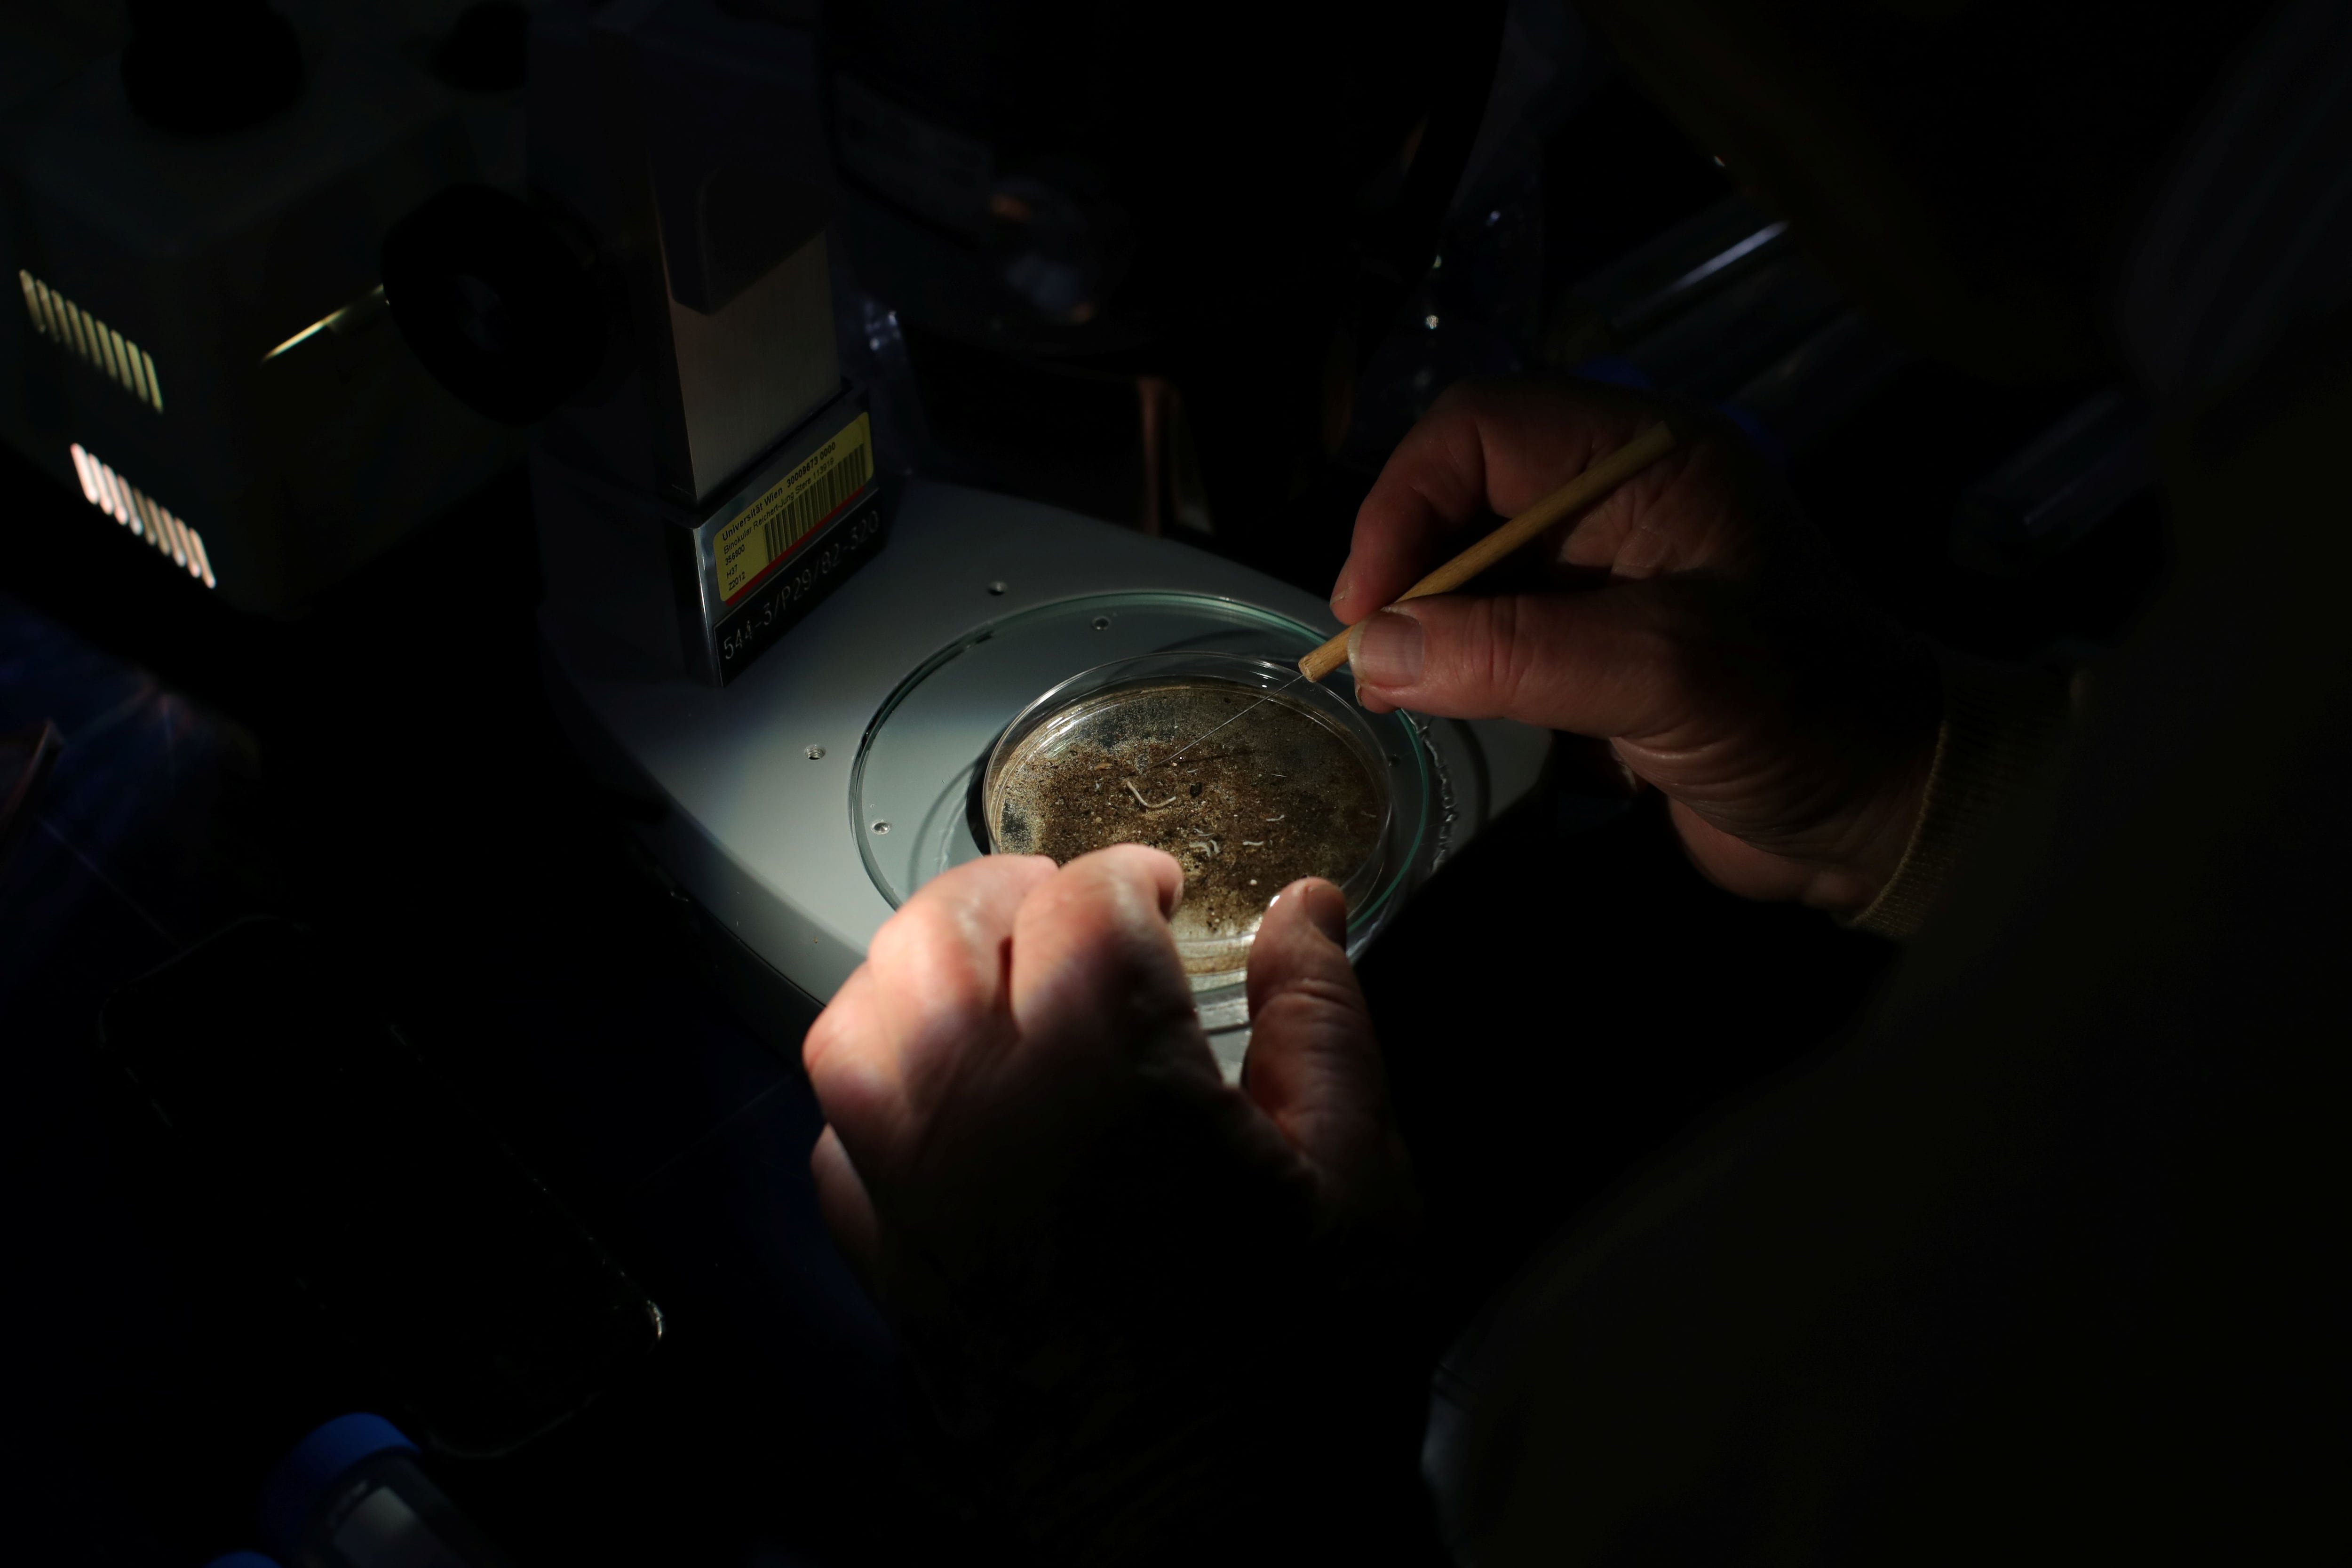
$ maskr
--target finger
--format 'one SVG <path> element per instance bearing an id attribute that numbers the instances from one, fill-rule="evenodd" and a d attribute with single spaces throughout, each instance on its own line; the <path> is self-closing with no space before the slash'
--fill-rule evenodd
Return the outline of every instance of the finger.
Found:
<path id="1" fill-rule="evenodd" d="M 1739 651 L 1718 623 L 1710 630 L 1698 602 L 1709 590 L 1690 584 L 1623 584 L 1587 592 L 1471 597 L 1443 595 L 1410 602 L 1370 617 L 1350 632 L 1350 662 L 1360 701 L 1381 711 L 1400 707 L 1444 718 L 1503 718 L 1600 738 L 1649 738 L 1669 733 L 1727 679 Z"/>
<path id="2" fill-rule="evenodd" d="M 1785 901 L 1798 899 L 1823 879 L 1821 869 L 1750 844 L 1710 822 L 1682 801 L 1669 801 L 1669 812 L 1687 856 L 1701 873 L 1731 894 L 1761 901 Z M 1869 900 L 1866 897 L 1848 907 L 1859 908 Z"/>
<path id="3" fill-rule="evenodd" d="M 1466 527 L 1491 513 L 1509 517 L 1535 503 L 1656 417 L 1645 405 L 1595 389 L 1529 384 L 1465 383 L 1449 389 L 1398 446 L 1360 509 L 1349 552 L 1332 595 L 1331 608 L 1343 622 L 1353 623 L 1396 598 L 1467 542 Z"/>
<path id="4" fill-rule="evenodd" d="M 878 971 L 893 1000 L 919 1004 L 930 1001 L 898 983 L 935 978 L 970 982 L 986 987 L 985 1001 L 1001 998 L 1003 945 L 1010 936 L 1016 910 L 1033 889 L 1054 875 L 1053 862 L 1039 856 L 987 856 L 951 868 L 923 886 L 876 934 L 868 948 L 868 963 Z M 934 965 L 942 966 L 936 977 L 929 972 Z"/>
<path id="5" fill-rule="evenodd" d="M 928 883 L 875 934 L 867 959 L 812 1026 L 803 1042 L 803 1059 L 820 1102 L 845 1145 L 874 1175 L 886 1178 L 892 1167 L 888 1145 L 935 1102 L 961 1055 L 1009 1034 L 1008 952 L 1016 910 L 1028 891 L 1055 874 L 1051 860 L 1037 857 L 990 857 L 954 868 Z"/>
<path id="6" fill-rule="evenodd" d="M 874 1284 L 878 1260 L 878 1222 L 869 1195 L 833 1126 L 822 1129 L 811 1156 L 811 1167 L 815 1184 L 820 1215 L 842 1255 L 870 1291 Z"/>
<path id="7" fill-rule="evenodd" d="M 877 1049 L 874 1042 L 887 1033 L 886 999 L 877 994 L 870 964 L 861 964 L 848 978 L 804 1034 L 802 1049 L 803 1065 L 827 1114 L 839 1113 L 863 1120 L 867 1104 L 887 1105 L 896 1099 L 898 1076 L 896 1054 Z"/>
<path id="8" fill-rule="evenodd" d="M 1339 889 L 1320 879 L 1307 879 L 1286 887 L 1271 904 L 1252 946 L 1247 982 L 1252 1029 L 1244 1076 L 1244 1089 L 1327 1184 L 1360 1192 L 1367 1180 L 1379 1180 L 1396 1160 L 1384 1076 L 1364 997 L 1344 950 L 1347 905 Z"/>
<path id="9" fill-rule="evenodd" d="M 1181 900 L 1182 870 L 1171 856 L 1142 846 L 1121 844 L 1074 859 L 1023 902 L 1015 921 L 1010 988 L 1022 1041 L 1049 1049 L 1096 1042 L 1150 1042 L 1193 1016 L 1193 1002 L 1167 920 Z"/>

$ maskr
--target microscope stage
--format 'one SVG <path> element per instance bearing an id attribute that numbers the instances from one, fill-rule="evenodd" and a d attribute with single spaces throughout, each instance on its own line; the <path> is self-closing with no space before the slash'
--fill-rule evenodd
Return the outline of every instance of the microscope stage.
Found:
<path id="1" fill-rule="evenodd" d="M 899 501 L 887 547 L 727 688 L 646 675 L 628 656 L 547 610 L 541 615 L 551 687 L 575 742 L 607 784 L 647 804 L 638 833 L 665 874 L 781 984 L 767 1005 L 804 1023 L 860 962 L 873 932 L 922 880 L 977 853 L 965 808 L 974 770 L 1005 724 L 1039 692 L 1081 669 L 1165 647 L 1206 648 L 1293 659 L 1338 628 L 1320 599 L 1213 554 L 1000 495 L 913 480 Z M 1412 880 L 1417 883 L 1535 784 L 1550 744 L 1548 732 L 1504 721 L 1400 721 L 1399 737 L 1421 741 L 1430 781 L 1428 821 Z M 1230 1069 L 1246 1036 L 1238 987 L 1202 995 L 1203 1018 Z M 1370 921 L 1350 939 L 1359 950 L 1378 927 Z"/>

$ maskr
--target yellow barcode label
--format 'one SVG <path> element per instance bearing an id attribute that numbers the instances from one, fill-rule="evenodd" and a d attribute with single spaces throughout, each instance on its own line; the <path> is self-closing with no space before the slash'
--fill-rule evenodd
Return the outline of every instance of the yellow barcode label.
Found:
<path id="1" fill-rule="evenodd" d="M 720 527 L 713 542 L 719 597 L 730 605 L 862 489 L 874 476 L 868 415 L 864 413 L 785 475 L 741 513 Z"/>

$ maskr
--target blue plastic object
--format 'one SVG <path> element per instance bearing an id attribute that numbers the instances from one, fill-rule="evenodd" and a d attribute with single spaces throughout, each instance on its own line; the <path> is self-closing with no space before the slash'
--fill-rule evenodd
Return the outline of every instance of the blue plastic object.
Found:
<path id="1" fill-rule="evenodd" d="M 416 1454 L 418 1448 L 387 1419 L 371 1414 L 356 1413 L 333 1418 L 312 1430 L 278 1463 L 265 1484 L 260 1500 L 260 1521 L 265 1541 L 279 1553 L 292 1556 L 304 1524 L 335 1482 L 365 1459 L 388 1451 Z"/>
<path id="2" fill-rule="evenodd" d="M 1568 374 L 1579 379 L 1643 391 L 1655 389 L 1653 381 L 1640 367 L 1622 356 L 1603 354 L 1590 357 L 1569 367 Z"/>
<path id="3" fill-rule="evenodd" d="M 1640 391 L 1657 390 L 1651 377 L 1633 362 L 1619 355 L 1591 356 L 1570 366 L 1568 374 L 1579 379 Z M 1714 405 L 1776 467 L 1786 467 L 1787 451 L 1759 414 L 1728 400 Z"/>

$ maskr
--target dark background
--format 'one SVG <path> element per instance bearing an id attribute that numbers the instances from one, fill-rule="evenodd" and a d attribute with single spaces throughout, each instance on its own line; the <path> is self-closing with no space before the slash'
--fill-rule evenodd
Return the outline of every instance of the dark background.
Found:
<path id="1" fill-rule="evenodd" d="M 847 1563 L 987 1552 L 925 1470 L 886 1332 L 818 1231 L 804 1166 L 820 1119 L 792 1055 L 793 1023 L 734 1016 L 719 1000 L 692 916 L 631 862 L 619 820 L 571 759 L 542 696 L 532 614 L 538 596 L 528 486 L 511 472 L 295 617 L 240 616 L 14 456 L 0 452 L 0 730 L 48 716 L 73 736 L 33 834 L 0 877 L 0 930 L 16 954 L 0 994 L 0 1139 L 8 1168 L 7 1555 L 27 1562 L 184 1563 L 248 1542 L 251 1490 L 276 1455 L 312 1422 L 371 1399 L 366 1368 L 274 1288 L 221 1268 L 156 1201 L 175 1178 L 147 1122 L 89 1048 L 111 991 L 241 914 L 282 913 L 311 925 L 360 975 L 351 1005 L 396 1019 L 427 1060 L 601 1237 L 668 1315 L 665 1342 L 584 1415 L 506 1459 L 428 1468 L 520 1562 Z M 1739 904 L 1688 870 L 1653 803 L 1614 800 L 1564 774 L 1453 868 L 1393 926 L 1364 964 L 1408 1133 L 1430 1196 L 1443 1332 L 1457 1325 L 1554 1226 L 1710 1109 L 1822 1047 L 1861 1005 L 1893 950 L 1803 910 Z M 1917 366 L 1790 471 L 1790 483 L 1860 576 L 1898 616 L 1957 645 L 2014 657 L 2110 638 L 2163 572 L 2162 520 L 2137 502 L 2035 577 L 1984 580 L 1951 565 L 1945 546 L 1953 500 L 1975 475 L 2080 396 L 2083 387 L 1997 388 Z M 1554 140 L 1610 139 L 1601 181 L 1553 191 L 1544 265 L 1555 289 L 1724 193 L 1721 175 L 1625 87 L 1608 86 Z M 1251 551 L 1300 584 L 1327 587 L 1370 468 L 1330 465 L 1284 538 Z"/>

